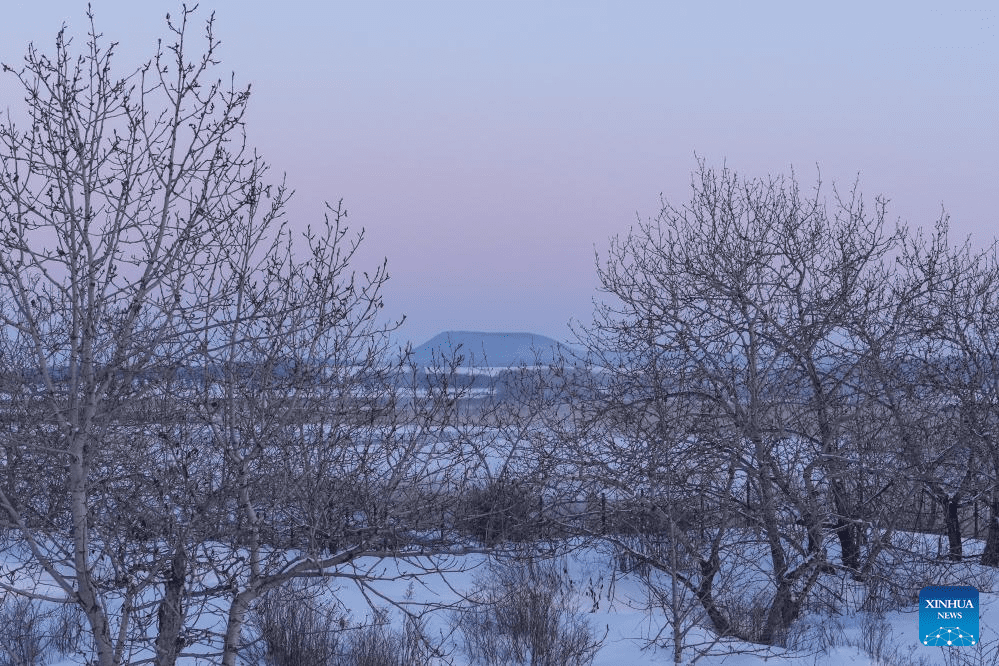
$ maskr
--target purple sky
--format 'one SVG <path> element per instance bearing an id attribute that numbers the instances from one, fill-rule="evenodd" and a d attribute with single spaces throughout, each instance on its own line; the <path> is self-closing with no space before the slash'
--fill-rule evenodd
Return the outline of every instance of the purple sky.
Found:
<path id="1" fill-rule="evenodd" d="M 824 183 L 849 186 L 858 175 L 866 196 L 888 195 L 891 215 L 915 226 L 930 226 L 945 206 L 957 240 L 971 234 L 976 245 L 988 243 L 999 229 L 999 10 L 990 2 L 852 2 L 822 3 L 505 1 L 402 2 L 222 1 L 201 3 L 201 17 L 214 6 L 224 71 L 254 86 L 248 125 L 250 140 L 298 192 L 289 213 L 297 226 L 320 218 L 323 201 L 343 198 L 353 225 L 368 233 L 356 269 L 368 269 L 387 256 L 392 280 L 386 294 L 386 311 L 409 316 L 400 334 L 418 344 L 442 330 L 530 331 L 565 339 L 568 319 L 589 320 L 595 290 L 594 249 L 603 252 L 609 237 L 658 212 L 660 195 L 685 201 L 696 154 L 748 176 L 794 171 L 810 185 L 820 169 Z M 7 2 L 0 30 L 0 61 L 19 64 L 30 40 L 49 52 L 61 22 L 84 34 L 84 1 Z M 152 55 L 166 12 L 178 13 L 179 3 L 92 0 L 100 30 L 119 43 L 121 72 Z M 0 109 L 17 102 L 7 79 L 0 79 Z"/>

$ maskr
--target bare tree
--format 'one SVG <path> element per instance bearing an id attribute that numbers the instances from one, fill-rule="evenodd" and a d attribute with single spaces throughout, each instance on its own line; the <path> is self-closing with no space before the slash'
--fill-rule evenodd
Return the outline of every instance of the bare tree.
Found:
<path id="1" fill-rule="evenodd" d="M 0 348 L 4 362 L 0 507 L 15 537 L 8 546 L 26 563 L 4 590 L 79 606 L 88 618 L 97 664 L 175 663 L 179 656 L 201 654 L 236 663 L 246 611 L 258 596 L 296 577 L 338 575 L 365 585 L 377 576 L 370 562 L 399 555 L 434 572 L 441 566 L 433 557 L 463 552 L 469 541 L 441 523 L 450 499 L 439 492 L 472 476 L 450 470 L 451 450 L 462 444 L 441 433 L 456 424 L 460 394 L 443 382 L 407 391 L 404 379 L 417 371 L 389 355 L 389 324 L 380 323 L 385 266 L 359 277 L 349 267 L 361 237 L 348 235 L 343 207 L 330 207 L 325 224 L 294 240 L 283 221 L 289 190 L 266 182 L 267 166 L 246 144 L 242 121 L 250 90 L 213 78 L 219 44 L 208 19 L 201 53 L 192 58 L 192 9 L 166 20 L 172 40 L 150 61 L 123 79 L 113 76 L 113 51 L 90 21 L 89 39 L 78 57 L 64 28 L 51 57 L 30 46 L 23 68 L 3 67 L 20 84 L 28 117 L 23 128 L 9 116 L 0 129 Z M 228 618 L 220 630 L 204 620 L 221 609 Z"/>
<path id="2" fill-rule="evenodd" d="M 204 79 L 216 60 L 217 43 L 209 20 L 203 57 L 190 61 L 185 50 L 189 10 L 176 21 L 167 21 L 176 42 L 130 76 L 115 79 L 110 72 L 114 44 L 104 45 L 91 17 L 89 38 L 83 54 L 75 58 L 65 28 L 59 33 L 52 58 L 30 46 L 22 69 L 3 68 L 19 82 L 28 114 L 25 130 L 9 119 L 0 129 L 0 210 L 3 217 L 0 275 L 4 299 L 3 323 L 12 362 L 31 377 L 31 403 L 40 405 L 46 419 L 44 445 L 19 437 L 15 445 L 41 459 L 65 496 L 65 514 L 32 519 L 11 494 L 0 495 L 0 503 L 30 549 L 32 561 L 88 616 L 99 664 L 122 663 L 135 603 L 158 579 L 160 563 L 152 560 L 144 572 L 125 565 L 116 543 L 114 525 L 94 510 L 118 511 L 125 503 L 115 486 L 134 484 L 141 472 L 127 463 L 136 457 L 136 442 L 120 424 L 134 401 L 149 393 L 156 382 L 143 379 L 186 361 L 187 355 L 169 358 L 162 354 L 181 330 L 185 309 L 207 309 L 229 297 L 213 274 L 230 248 L 226 230 L 232 222 L 253 213 L 256 198 L 262 194 L 263 164 L 245 149 L 241 122 L 249 91 Z M 285 192 L 278 190 L 272 211 L 280 211 Z"/>
<path id="3" fill-rule="evenodd" d="M 933 350 L 909 361 L 912 371 L 920 376 L 923 389 L 922 406 L 932 413 L 923 413 L 922 422 L 932 429 L 934 446 L 922 446 L 915 462 L 922 462 L 920 480 L 941 509 L 948 538 L 948 556 L 958 561 L 964 556 L 960 510 L 967 505 L 976 504 L 982 496 L 989 508 L 988 533 L 982 564 L 999 565 L 999 538 L 994 490 L 998 471 L 995 444 L 997 391 L 995 370 L 997 358 L 996 324 L 999 319 L 999 307 L 995 295 L 999 277 L 994 244 L 982 251 L 973 251 L 968 243 L 951 247 L 945 218 L 929 239 L 915 238 L 905 254 L 911 281 L 924 284 L 923 298 L 912 300 L 922 343 L 911 347 Z"/>
<path id="4" fill-rule="evenodd" d="M 690 546 L 708 566 L 701 566 L 697 597 L 718 631 L 766 643 L 776 642 L 795 620 L 820 574 L 833 569 L 825 546 L 832 537 L 837 543 L 842 567 L 859 573 L 869 527 L 857 502 L 856 443 L 850 425 L 861 400 L 854 389 L 856 377 L 867 362 L 868 347 L 855 329 L 868 307 L 869 294 L 885 286 L 884 258 L 901 247 L 902 231 L 886 231 L 884 202 L 867 211 L 860 195 L 837 196 L 830 210 L 817 187 L 812 195 L 802 193 L 794 177 L 746 180 L 725 169 L 717 173 L 702 163 L 693 180 L 691 202 L 679 207 L 665 202 L 660 217 L 613 241 L 606 262 L 598 268 L 601 284 L 610 299 L 598 305 L 593 326 L 583 330 L 582 341 L 604 359 L 603 372 L 624 380 L 607 410 L 630 414 L 633 444 L 630 463 L 614 465 L 652 482 L 647 461 L 658 459 L 643 449 L 668 441 L 661 457 L 676 456 L 677 443 L 700 453 L 705 462 L 704 475 L 714 477 L 713 489 L 699 489 L 713 510 L 700 518 L 718 535 L 738 527 L 761 535 L 755 545 L 769 557 L 769 599 L 760 627 L 750 635 L 721 610 L 711 586 L 736 557 L 725 536 Z M 651 431 L 667 427 L 680 428 L 664 439 Z M 656 490 L 662 504 L 676 502 Z M 694 512 L 701 497 L 691 497 Z M 693 478 L 694 469 L 679 478 Z"/>
<path id="5" fill-rule="evenodd" d="M 207 448 L 220 456 L 218 494 L 226 538 L 222 546 L 216 543 L 194 544 L 190 597 L 229 600 L 220 656 L 222 664 L 234 664 L 241 646 L 246 615 L 254 601 L 269 590 L 300 577 L 339 578 L 361 586 L 366 594 L 390 604 L 400 601 L 382 597 L 376 581 L 443 571 L 442 558 L 479 550 L 446 522 L 455 498 L 479 464 L 470 450 L 478 445 L 474 432 L 462 431 L 459 405 L 465 392 L 450 383 L 453 367 L 444 367 L 440 383 L 405 386 L 417 371 L 403 359 L 392 362 L 384 332 L 377 323 L 384 272 L 372 275 L 373 282 L 358 284 L 347 271 L 355 245 L 343 245 L 339 210 L 335 210 L 326 233 L 309 236 L 308 260 L 270 263 L 264 273 L 275 277 L 247 287 L 217 330 L 200 335 L 203 373 L 198 382 L 197 411 L 204 424 Z M 385 572 L 385 559 L 398 563 Z M 267 335 L 280 329 L 280 339 Z"/>

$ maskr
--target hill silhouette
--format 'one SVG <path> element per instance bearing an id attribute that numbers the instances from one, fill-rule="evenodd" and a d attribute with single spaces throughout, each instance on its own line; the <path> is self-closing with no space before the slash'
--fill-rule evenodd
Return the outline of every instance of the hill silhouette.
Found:
<path id="1" fill-rule="evenodd" d="M 450 357 L 455 350 L 464 357 L 463 365 L 471 365 L 477 367 L 508 367 L 522 364 L 529 365 L 550 363 L 560 351 L 567 354 L 572 351 L 569 347 L 551 338 L 537 334 L 521 332 L 491 332 L 445 331 L 413 349 L 413 358 L 417 365 L 427 366 L 433 362 L 433 352 L 437 352 L 439 356 Z"/>

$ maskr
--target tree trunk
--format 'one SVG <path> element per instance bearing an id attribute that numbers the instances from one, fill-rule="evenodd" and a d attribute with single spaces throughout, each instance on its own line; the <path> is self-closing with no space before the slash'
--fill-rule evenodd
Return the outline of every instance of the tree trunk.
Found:
<path id="1" fill-rule="evenodd" d="M 956 493 L 953 497 L 948 498 L 945 508 L 945 519 L 947 535 L 949 544 L 948 559 L 955 561 L 960 561 L 963 557 L 963 550 L 959 517 L 959 497 Z"/>
<path id="2" fill-rule="evenodd" d="M 183 605 L 183 595 L 186 579 L 187 555 L 182 542 L 176 548 L 164 586 L 164 595 L 158 610 L 158 631 L 156 641 L 156 666 L 174 666 L 183 646 L 181 634 L 185 617 Z"/>
<path id="3" fill-rule="evenodd" d="M 981 557 L 981 564 L 994 567 L 999 566 L 999 497 L 994 496 L 990 499 L 989 508 L 989 517 L 985 547 Z"/>
<path id="4" fill-rule="evenodd" d="M 790 582 L 782 581 L 779 585 L 773 601 L 767 615 L 766 622 L 762 633 L 758 640 L 766 645 L 784 644 L 786 637 L 786 633 L 792 623 L 797 619 L 800 608 L 800 603 L 794 599 Z"/>
<path id="5" fill-rule="evenodd" d="M 730 622 L 716 605 L 713 598 L 713 585 L 714 577 L 720 569 L 720 560 L 714 552 L 711 558 L 700 561 L 701 577 L 696 593 L 699 602 L 711 621 L 716 632 L 721 636 L 735 636 Z"/>
<path id="6" fill-rule="evenodd" d="M 837 515 L 835 521 L 835 533 L 840 543 L 841 555 L 841 560 L 844 567 L 853 571 L 859 571 L 861 567 L 861 554 L 857 536 L 857 531 L 854 524 L 850 519 L 856 515 L 851 509 L 846 497 L 846 490 L 841 480 L 835 478 L 832 484 L 834 504 Z"/>
<path id="7" fill-rule="evenodd" d="M 72 521 L 73 559 L 73 568 L 77 579 L 76 586 L 77 599 L 83 610 L 90 625 L 98 666 L 117 666 L 107 616 L 98 599 L 91 575 L 90 556 L 90 529 L 88 513 L 87 481 L 88 469 L 85 459 L 88 455 L 86 447 L 80 437 L 75 437 L 70 440 L 69 449 L 74 458 L 70 466 L 70 490 Z"/>
<path id="8" fill-rule="evenodd" d="M 238 653 L 241 647 L 241 633 L 250 604 L 258 595 L 258 591 L 252 588 L 239 593 L 234 597 L 229 610 L 221 666 L 236 666 Z"/>
<path id="9" fill-rule="evenodd" d="M 859 572 L 861 567 L 861 553 L 856 526 L 839 515 L 836 520 L 836 533 L 840 543 L 841 551 L 841 558 L 843 566 L 855 572 Z"/>

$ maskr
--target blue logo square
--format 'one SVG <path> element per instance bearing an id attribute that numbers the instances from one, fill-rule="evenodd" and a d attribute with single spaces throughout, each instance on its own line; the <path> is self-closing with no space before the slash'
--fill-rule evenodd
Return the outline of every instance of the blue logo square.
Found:
<path id="1" fill-rule="evenodd" d="M 979 609 L 979 591 L 972 586 L 927 586 L 920 591 L 919 602 L 919 636 L 921 644 L 929 646 L 974 646 L 980 639 Z"/>

